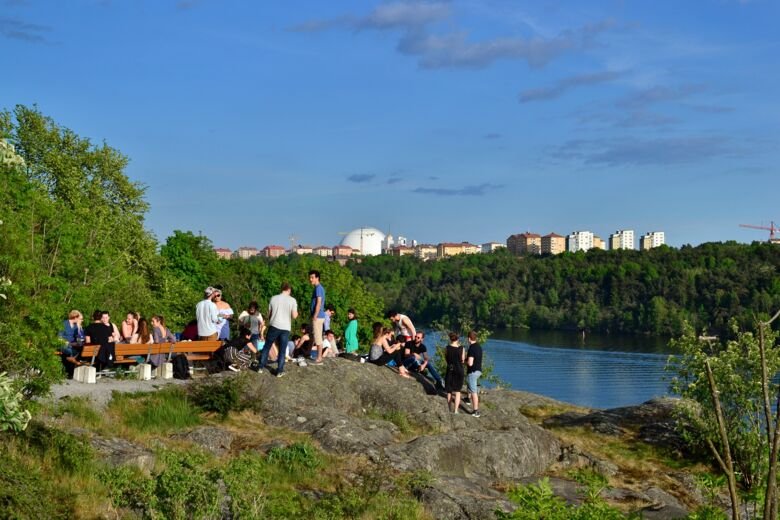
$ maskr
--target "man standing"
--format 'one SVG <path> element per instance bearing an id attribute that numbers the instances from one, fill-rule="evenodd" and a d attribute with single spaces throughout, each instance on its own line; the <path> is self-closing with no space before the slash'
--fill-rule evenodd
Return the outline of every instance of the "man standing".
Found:
<path id="1" fill-rule="evenodd" d="M 316 358 L 314 364 L 317 365 L 322 364 L 324 323 L 326 315 L 325 312 L 326 299 L 324 287 L 320 284 L 320 272 L 312 269 L 309 273 L 309 279 L 313 289 L 310 308 L 314 349 L 316 349 Z"/>
<path id="2" fill-rule="evenodd" d="M 207 287 L 204 292 L 204 299 L 197 304 L 195 309 L 198 328 L 198 332 L 199 340 L 204 341 L 216 340 L 218 336 L 218 329 L 217 324 L 220 323 L 217 306 L 213 301 L 215 290 L 211 287 Z"/>
<path id="3" fill-rule="evenodd" d="M 482 365 L 482 348 L 477 341 L 477 333 L 473 330 L 468 333 L 468 339 L 469 345 L 466 362 L 467 366 L 467 385 L 473 408 L 472 417 L 480 417 L 479 406 L 478 388 L 477 384 L 478 380 L 481 375 Z"/>
<path id="4" fill-rule="evenodd" d="M 287 346 L 291 330 L 292 321 L 298 317 L 297 301 L 291 295 L 291 286 L 285 281 L 281 287 L 281 292 L 270 299 L 268 313 L 268 330 L 266 334 L 265 345 L 262 351 L 260 364 L 257 371 L 261 373 L 266 366 L 272 345 L 278 340 L 279 347 L 277 359 L 277 377 L 283 377 Z"/>
<path id="5" fill-rule="evenodd" d="M 412 322 L 408 316 L 401 314 L 394 310 L 393 310 L 388 313 L 388 317 L 393 323 L 396 336 L 400 335 L 405 337 L 406 341 L 412 340 L 416 335 L 416 330 Z"/>
<path id="6" fill-rule="evenodd" d="M 423 342 L 425 334 L 421 331 L 417 331 L 413 340 L 408 341 L 405 345 L 404 350 L 404 365 L 410 372 L 415 370 L 425 375 L 426 370 L 434 381 L 437 390 L 443 390 L 444 386 L 443 381 L 441 377 L 431 362 L 427 352 L 427 347 Z"/>

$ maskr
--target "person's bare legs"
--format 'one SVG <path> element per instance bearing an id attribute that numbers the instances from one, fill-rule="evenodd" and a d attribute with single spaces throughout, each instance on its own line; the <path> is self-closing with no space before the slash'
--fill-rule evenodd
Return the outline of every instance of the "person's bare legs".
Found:
<path id="1" fill-rule="evenodd" d="M 478 393 L 470 393 L 470 394 L 472 405 L 473 412 L 479 410 L 479 400 Z"/>
<path id="2" fill-rule="evenodd" d="M 461 396 L 460 391 L 456 391 L 454 394 L 454 413 L 458 413 L 460 402 Z"/>
<path id="3" fill-rule="evenodd" d="M 450 412 L 452 411 L 451 406 L 452 397 L 452 393 L 448 392 L 447 394 L 447 398 L 448 412 Z"/>

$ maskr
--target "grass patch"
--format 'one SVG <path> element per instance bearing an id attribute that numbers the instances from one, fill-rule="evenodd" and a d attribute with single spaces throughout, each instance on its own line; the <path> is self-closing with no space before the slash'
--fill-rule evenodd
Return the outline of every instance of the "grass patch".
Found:
<path id="1" fill-rule="evenodd" d="M 269 450 L 267 458 L 269 463 L 279 465 L 291 473 L 296 473 L 307 472 L 318 468 L 323 465 L 323 461 L 322 457 L 314 446 L 307 442 L 299 442 L 286 447 L 275 447 Z"/>
<path id="2" fill-rule="evenodd" d="M 368 408 L 366 414 L 368 418 L 387 421 L 395 425 L 403 435 L 408 435 L 414 433 L 415 430 L 406 415 L 402 412 L 397 410 L 387 411 L 380 411 L 374 408 Z"/>
<path id="3" fill-rule="evenodd" d="M 52 410 L 52 415 L 56 418 L 67 418 L 74 422 L 78 423 L 79 425 L 93 429 L 98 427 L 102 422 L 102 415 L 96 411 L 90 400 L 84 397 L 75 397 L 62 400 L 55 404 Z"/>
<path id="4" fill-rule="evenodd" d="M 198 409 L 190 400 L 184 390 L 179 387 L 171 386 L 156 392 L 150 393 L 115 393 L 109 407 L 110 412 L 120 417 L 126 427 L 141 433 L 166 433 L 191 427 L 201 423 Z"/>

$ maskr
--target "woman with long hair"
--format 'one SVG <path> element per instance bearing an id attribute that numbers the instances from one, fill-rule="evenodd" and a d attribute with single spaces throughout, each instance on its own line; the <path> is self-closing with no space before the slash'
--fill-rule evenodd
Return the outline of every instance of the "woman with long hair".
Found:
<path id="1" fill-rule="evenodd" d="M 150 344 L 154 342 L 147 320 L 144 318 L 140 318 L 137 323 L 136 331 L 131 337 L 129 343 L 138 344 Z"/>
<path id="2" fill-rule="evenodd" d="M 164 317 L 161 315 L 154 315 L 151 320 L 152 326 L 152 335 L 154 343 L 176 343 L 176 338 L 166 326 Z M 166 356 L 165 354 L 156 354 L 151 356 L 150 361 L 151 364 L 156 367 L 165 362 Z"/>
<path id="3" fill-rule="evenodd" d="M 378 322 L 373 325 L 374 338 L 369 355 L 369 362 L 379 366 L 385 366 L 392 360 L 398 368 L 400 376 L 406 378 L 410 377 L 407 370 L 403 365 L 402 360 L 404 341 L 393 340 L 393 329 L 383 326 Z"/>

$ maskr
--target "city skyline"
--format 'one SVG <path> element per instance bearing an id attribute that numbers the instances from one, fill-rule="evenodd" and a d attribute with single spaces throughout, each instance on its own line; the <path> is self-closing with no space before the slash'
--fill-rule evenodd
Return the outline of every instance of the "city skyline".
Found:
<path id="1" fill-rule="evenodd" d="M 45 115 L 98 144 L 104 141 L 129 156 L 128 177 L 147 186 L 147 225 L 161 241 L 178 229 L 204 234 L 218 247 L 288 245 L 291 234 L 302 244 L 337 244 L 339 234 L 362 225 L 414 238 L 420 243 L 501 241 L 524 230 L 565 235 L 576 229 L 589 229 L 606 240 L 615 229 L 665 230 L 669 246 L 715 241 L 765 241 L 768 232 L 741 228 L 739 224 L 767 225 L 780 219 L 772 187 L 780 152 L 775 142 L 780 128 L 780 71 L 775 65 L 780 39 L 775 28 L 780 4 L 758 0 L 705 0 L 684 11 L 673 1 L 647 3 L 550 1 L 521 3 L 501 0 L 342 2 L 295 1 L 271 5 L 205 0 L 174 0 L 157 2 L 0 0 L 0 63 L 5 71 L 0 108 L 36 104 Z"/>

